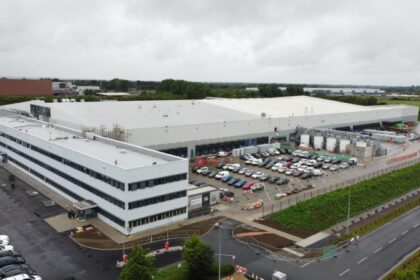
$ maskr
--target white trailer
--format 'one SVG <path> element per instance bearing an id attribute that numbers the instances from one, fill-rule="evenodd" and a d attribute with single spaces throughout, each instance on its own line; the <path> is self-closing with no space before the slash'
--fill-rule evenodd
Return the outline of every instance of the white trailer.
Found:
<path id="1" fill-rule="evenodd" d="M 321 150 L 323 148 L 324 142 L 324 137 L 319 135 L 314 137 L 314 149 Z"/>
<path id="2" fill-rule="evenodd" d="M 337 143 L 337 139 L 333 137 L 329 137 L 328 139 L 327 137 L 326 148 L 328 152 L 333 152 L 331 153 L 335 152 Z"/>

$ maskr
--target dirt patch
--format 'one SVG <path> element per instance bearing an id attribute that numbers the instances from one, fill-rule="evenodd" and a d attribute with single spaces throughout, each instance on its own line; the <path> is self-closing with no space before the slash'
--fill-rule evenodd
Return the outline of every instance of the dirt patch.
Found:
<path id="1" fill-rule="evenodd" d="M 165 239 L 167 235 L 171 238 L 184 239 L 193 234 L 197 234 L 202 235 L 209 231 L 213 227 L 215 223 L 225 218 L 220 216 L 203 221 L 183 226 L 174 230 L 166 231 L 159 234 L 155 234 L 152 238 L 149 236 L 133 241 L 132 242 L 128 236 L 125 243 L 125 248 L 132 247 L 136 243 L 141 244 L 145 244 L 150 243 L 151 240 L 158 240 Z M 75 240 L 82 245 L 87 246 L 92 248 L 103 249 L 121 249 L 122 245 L 116 243 L 110 239 L 104 234 L 95 228 L 91 226 L 85 226 L 84 229 L 92 228 L 89 230 L 85 230 L 78 232 L 72 232 L 71 236 Z"/>
<path id="2" fill-rule="evenodd" d="M 249 237 L 236 237 L 240 240 L 259 246 L 267 249 L 272 251 L 276 251 L 282 248 L 290 246 L 294 244 L 294 242 L 290 240 L 275 234 L 267 233 L 269 234 L 260 235 Z M 239 234 L 255 232 L 266 232 L 259 229 L 251 230 L 240 226 L 236 228 L 233 231 L 235 235 Z"/>
<path id="3" fill-rule="evenodd" d="M 253 220 L 256 222 L 270 227 L 299 237 L 304 238 L 308 237 L 316 233 L 316 231 L 304 229 L 290 230 L 283 227 L 275 222 L 271 217 L 272 216 L 268 216 L 264 218 L 266 219 L 260 220 Z"/>

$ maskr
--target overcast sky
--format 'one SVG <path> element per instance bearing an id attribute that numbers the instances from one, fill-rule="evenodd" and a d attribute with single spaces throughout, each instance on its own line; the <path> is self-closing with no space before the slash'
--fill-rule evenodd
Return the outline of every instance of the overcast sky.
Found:
<path id="1" fill-rule="evenodd" d="M 137 80 L 157 80 L 172 78 L 201 81 L 246 82 L 267 82 L 406 85 L 420 84 L 420 0 L 276 0 L 272 1 L 238 0 L 169 0 L 165 1 L 105 0 L 0 0 L 0 76 L 79 78 L 111 79 L 116 77 Z"/>

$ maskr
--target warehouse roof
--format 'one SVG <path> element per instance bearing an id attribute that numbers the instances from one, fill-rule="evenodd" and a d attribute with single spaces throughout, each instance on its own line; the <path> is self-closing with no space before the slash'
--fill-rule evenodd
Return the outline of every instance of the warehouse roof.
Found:
<path id="1" fill-rule="evenodd" d="M 17 109 L 29 112 L 29 104 L 36 104 L 51 108 L 51 119 L 59 121 L 98 127 L 102 126 L 109 127 L 117 123 L 127 129 L 177 126 L 210 123 L 230 122 L 268 118 L 281 118 L 341 113 L 348 113 L 390 109 L 390 106 L 362 106 L 306 96 L 295 96 L 293 97 L 261 98 L 231 99 L 218 98 L 199 100 L 176 100 L 154 101 L 117 101 L 83 102 L 47 103 L 40 101 L 32 101 L 4 106 L 4 108 Z M 404 107 L 404 105 L 398 105 L 393 107 Z"/>
<path id="2" fill-rule="evenodd" d="M 122 168 L 128 169 L 156 165 L 169 162 L 178 159 L 172 156 L 140 147 L 112 140 L 108 143 L 97 140 L 88 139 L 76 134 L 72 134 L 67 131 L 59 129 L 55 126 L 46 125 L 41 122 L 29 120 L 25 118 L 16 118 L 2 117 L 0 120 L 0 126 L 4 126 L 18 130 L 23 133 L 48 142 L 54 145 L 60 146 L 73 151 L 108 163 L 112 165 L 117 165 Z M 135 149 L 128 149 L 129 145 L 135 147 Z M 116 143 L 114 145 L 110 143 Z"/>

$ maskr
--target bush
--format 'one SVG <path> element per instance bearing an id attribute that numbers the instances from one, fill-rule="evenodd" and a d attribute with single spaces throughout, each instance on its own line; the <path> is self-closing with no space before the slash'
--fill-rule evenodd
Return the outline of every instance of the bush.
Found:
<path id="1" fill-rule="evenodd" d="M 231 275 L 235 272 L 235 269 L 233 265 L 229 264 L 222 264 L 221 269 L 221 276 L 223 277 Z M 212 273 L 214 276 L 218 276 L 218 264 L 214 264 L 212 267 Z"/>

